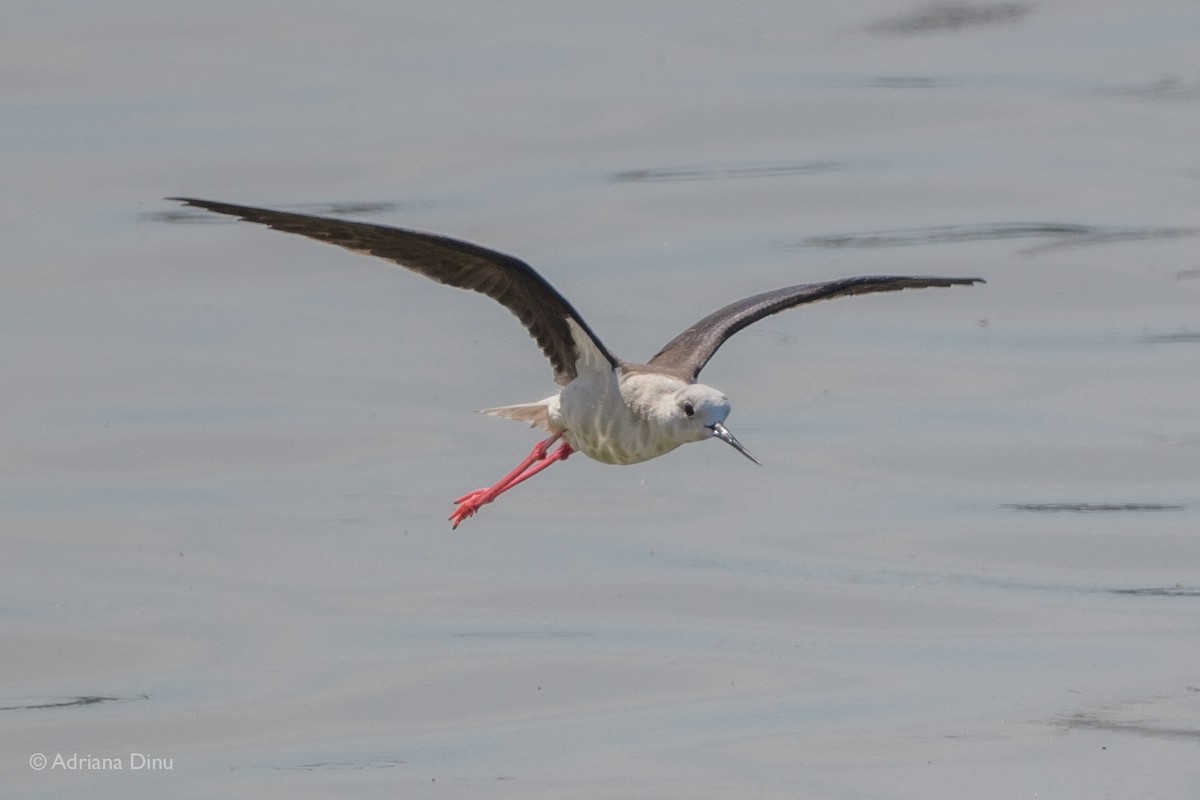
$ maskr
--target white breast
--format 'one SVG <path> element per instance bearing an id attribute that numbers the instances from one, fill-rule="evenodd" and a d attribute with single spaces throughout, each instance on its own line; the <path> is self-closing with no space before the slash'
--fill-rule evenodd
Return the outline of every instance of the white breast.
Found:
<path id="1" fill-rule="evenodd" d="M 551 412 L 557 424 L 566 430 L 565 437 L 572 448 L 600 462 L 614 464 L 630 464 L 652 459 L 674 449 L 683 443 L 669 436 L 656 422 L 653 412 L 653 400 L 666 392 L 675 392 L 682 384 L 678 380 L 658 375 L 636 373 L 623 375 L 607 369 L 582 373 L 563 390 L 558 399 L 558 407 Z"/>

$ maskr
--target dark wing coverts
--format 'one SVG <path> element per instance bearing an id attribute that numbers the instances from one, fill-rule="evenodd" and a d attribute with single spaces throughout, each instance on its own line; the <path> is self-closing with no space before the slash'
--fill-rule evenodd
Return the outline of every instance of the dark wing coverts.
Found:
<path id="1" fill-rule="evenodd" d="M 729 304 L 696 323 L 671 340 L 649 361 L 649 365 L 671 371 L 693 381 L 718 348 L 731 336 L 746 327 L 766 317 L 803 304 L 848 295 L 900 290 L 912 288 L 945 287 L 953 285 L 969 285 L 983 280 L 978 278 L 964 278 L 865 276 L 788 287 L 759 294 Z"/>
<path id="2" fill-rule="evenodd" d="M 519 259 L 466 242 L 432 234 L 410 231 L 386 226 L 256 208 L 190 198 L 167 198 L 198 207 L 387 259 L 441 283 L 482 293 L 502 304 L 518 317 L 552 363 L 557 383 L 564 385 L 575 377 L 576 347 L 566 320 L 571 317 L 589 335 L 615 369 L 617 362 L 569 303 L 543 278 L 527 264 Z"/>

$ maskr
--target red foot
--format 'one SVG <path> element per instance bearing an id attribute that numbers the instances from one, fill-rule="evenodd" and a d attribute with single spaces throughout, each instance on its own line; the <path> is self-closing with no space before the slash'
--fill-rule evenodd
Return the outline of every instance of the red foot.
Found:
<path id="1" fill-rule="evenodd" d="M 448 519 L 452 522 L 452 528 L 456 529 L 461 522 L 477 513 L 482 506 L 493 501 L 501 494 L 547 468 L 557 461 L 566 460 L 569 455 L 575 451 L 565 441 L 552 453 L 548 453 L 549 447 L 563 435 L 558 433 L 537 444 L 526 458 L 507 475 L 491 487 L 472 491 L 454 501 L 457 507 Z"/>

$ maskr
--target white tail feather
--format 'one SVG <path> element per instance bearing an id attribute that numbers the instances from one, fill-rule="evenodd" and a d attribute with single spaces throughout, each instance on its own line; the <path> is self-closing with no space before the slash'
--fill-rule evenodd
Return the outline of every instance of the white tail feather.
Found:
<path id="1" fill-rule="evenodd" d="M 527 423 L 532 427 L 539 427 L 549 432 L 556 432 L 550 427 L 548 403 L 552 400 L 557 400 L 557 396 L 533 403 L 520 404 L 484 409 L 480 410 L 481 413 Z"/>

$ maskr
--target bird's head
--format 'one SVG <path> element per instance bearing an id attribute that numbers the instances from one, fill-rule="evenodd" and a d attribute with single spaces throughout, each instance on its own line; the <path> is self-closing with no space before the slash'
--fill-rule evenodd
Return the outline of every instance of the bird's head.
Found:
<path id="1" fill-rule="evenodd" d="M 672 426 L 685 441 L 699 441 L 714 437 L 726 442 L 755 463 L 759 463 L 724 426 L 724 422 L 730 411 L 730 405 L 726 396 L 714 388 L 701 384 L 689 384 L 675 392 L 670 410 Z"/>

